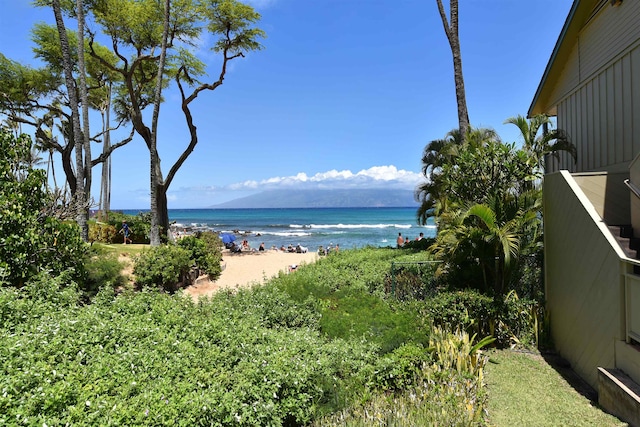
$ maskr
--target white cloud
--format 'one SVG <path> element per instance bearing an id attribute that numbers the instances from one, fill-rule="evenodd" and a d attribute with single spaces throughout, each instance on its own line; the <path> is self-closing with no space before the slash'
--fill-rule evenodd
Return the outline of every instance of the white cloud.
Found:
<path id="1" fill-rule="evenodd" d="M 310 175 L 300 172 L 294 175 L 270 177 L 260 180 L 248 180 L 221 186 L 198 186 L 170 189 L 168 196 L 173 206 L 186 207 L 200 207 L 207 205 L 219 203 L 269 190 L 286 189 L 290 190 L 307 189 L 386 189 L 415 190 L 417 186 L 425 181 L 424 175 L 415 172 L 399 169 L 392 165 L 386 166 L 376 166 L 361 170 L 355 173 L 349 170 L 331 170 Z M 144 195 L 148 200 L 148 189 Z M 139 198 L 144 194 L 138 194 Z"/>
<path id="2" fill-rule="evenodd" d="M 392 165 L 386 166 L 376 166 L 353 173 L 349 170 L 332 170 L 324 172 L 319 172 L 314 175 L 310 176 L 303 172 L 288 176 L 279 176 L 267 178 L 259 181 L 249 180 L 222 186 L 214 186 L 183 188 L 178 191 L 195 191 L 209 194 L 217 192 L 238 191 L 261 191 L 279 189 L 313 189 L 376 188 L 392 188 L 414 190 L 416 186 L 424 181 L 424 175 L 415 172 L 399 169 Z"/>

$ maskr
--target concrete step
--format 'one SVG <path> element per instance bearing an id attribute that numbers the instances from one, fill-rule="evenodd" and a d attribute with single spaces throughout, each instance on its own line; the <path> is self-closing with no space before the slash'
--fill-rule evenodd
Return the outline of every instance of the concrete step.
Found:
<path id="1" fill-rule="evenodd" d="M 600 406 L 608 412 L 627 422 L 632 426 L 640 427 L 640 386 L 621 370 L 598 367 L 598 402 Z"/>

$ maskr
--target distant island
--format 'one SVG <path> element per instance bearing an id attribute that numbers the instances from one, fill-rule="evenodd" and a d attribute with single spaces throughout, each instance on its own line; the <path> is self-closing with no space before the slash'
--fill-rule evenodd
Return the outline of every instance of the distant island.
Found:
<path id="1" fill-rule="evenodd" d="M 363 207 L 417 207 L 419 203 L 415 202 L 413 190 L 373 189 L 334 189 L 332 190 L 272 190 L 214 205 L 209 207 L 216 209 L 239 209 L 262 208 L 340 208 Z"/>

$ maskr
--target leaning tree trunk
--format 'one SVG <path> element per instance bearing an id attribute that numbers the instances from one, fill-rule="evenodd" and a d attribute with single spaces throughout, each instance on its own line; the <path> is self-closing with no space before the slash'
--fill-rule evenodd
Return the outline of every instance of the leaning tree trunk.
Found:
<path id="1" fill-rule="evenodd" d="M 436 0 L 442 21 L 445 33 L 449 42 L 452 53 L 453 61 L 455 86 L 458 112 L 459 128 L 461 135 L 461 140 L 465 141 L 470 127 L 466 99 L 466 95 L 463 76 L 458 27 L 458 0 L 450 0 L 450 12 L 451 18 L 449 24 L 441 0 Z"/>
<path id="2" fill-rule="evenodd" d="M 69 45 L 60 7 L 60 0 L 53 0 L 52 5 L 60 41 L 65 82 L 72 112 L 71 114 L 76 164 L 76 188 L 74 201 L 76 204 L 76 220 L 80 228 L 83 238 L 88 237 L 88 229 L 87 218 L 84 211 L 84 207 L 86 203 L 84 183 L 84 174 L 85 170 L 83 156 L 83 149 L 84 143 L 81 130 L 75 81 L 73 77 Z"/>

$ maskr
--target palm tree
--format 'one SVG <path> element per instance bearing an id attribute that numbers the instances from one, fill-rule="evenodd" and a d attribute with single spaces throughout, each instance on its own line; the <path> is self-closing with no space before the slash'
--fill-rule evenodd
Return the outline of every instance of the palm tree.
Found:
<path id="1" fill-rule="evenodd" d="M 520 115 L 508 119 L 504 122 L 516 125 L 519 129 L 524 141 L 523 147 L 535 160 L 542 173 L 544 170 L 545 155 L 551 155 L 559 159 L 559 152 L 567 152 L 576 163 L 577 159 L 577 149 L 571 142 L 568 134 L 564 131 L 560 129 L 556 129 L 546 130 L 552 123 L 549 116 L 542 114 L 534 116 L 529 120 Z M 541 128 L 546 131 L 540 132 Z"/>
<path id="2" fill-rule="evenodd" d="M 425 149 L 423 157 L 423 172 L 429 180 L 417 189 L 417 194 L 422 202 L 418 213 L 419 219 L 435 215 L 438 232 L 435 243 L 431 248 L 444 262 L 440 272 L 448 274 L 448 282 L 467 287 L 473 284 L 480 289 L 500 295 L 513 284 L 514 273 L 522 268 L 521 255 L 535 254 L 541 235 L 540 210 L 541 197 L 539 188 L 531 184 L 539 178 L 537 157 L 533 158 L 530 149 L 516 149 L 515 144 L 504 144 L 492 129 L 471 129 L 463 143 L 454 137 L 458 134 L 451 133 L 443 140 L 432 141 Z"/>
<path id="3" fill-rule="evenodd" d="M 496 199 L 491 202 L 494 206 L 487 204 L 472 204 L 463 209 L 447 212 L 443 217 L 443 222 L 435 243 L 431 248 L 436 256 L 444 261 L 447 271 L 462 278 L 458 280 L 464 285 L 469 285 L 468 278 L 474 276 L 473 271 L 478 269 L 482 277 L 482 290 L 487 291 L 491 288 L 495 295 L 502 295 L 507 288 L 516 269 L 522 250 L 522 242 L 525 235 L 524 231 L 538 221 L 535 209 L 518 209 L 515 215 L 503 215 L 505 209 L 501 202 Z"/>
<path id="4" fill-rule="evenodd" d="M 424 149 L 422 160 L 422 172 L 427 180 L 416 189 L 415 197 L 421 204 L 417 213 L 418 222 L 422 224 L 426 223 L 428 218 L 436 214 L 436 206 L 439 200 L 441 201 L 442 197 L 440 193 L 439 177 L 442 166 L 450 162 L 457 151 L 457 142 L 454 136 L 454 131 L 452 131 L 443 139 L 435 140 L 430 142 Z"/>
<path id="5" fill-rule="evenodd" d="M 85 20 L 83 0 L 76 0 L 76 16 L 78 24 L 77 40 L 78 74 L 78 80 L 77 85 L 79 93 L 82 110 L 82 139 L 84 151 L 84 186 L 85 192 L 83 202 L 85 206 L 82 213 L 84 217 L 83 222 L 88 221 L 89 211 L 89 205 L 85 202 L 91 199 L 90 193 L 92 181 L 90 129 L 89 120 L 89 99 L 87 85 L 87 76 L 84 43 Z M 83 227 L 83 237 L 85 231 Z M 86 238 L 89 238 L 87 233 Z"/>
<path id="6" fill-rule="evenodd" d="M 500 143 L 500 137 L 493 129 L 485 128 L 469 128 L 466 139 L 462 139 L 462 132 L 458 129 L 451 130 L 444 138 L 432 141 L 425 147 L 422 158 L 422 172 L 426 178 L 425 182 L 416 188 L 415 197 L 421 204 L 417 212 L 417 219 L 419 223 L 424 225 L 430 217 L 437 216 L 439 211 L 443 211 L 449 203 L 450 196 L 446 176 L 443 176 L 443 169 L 456 165 L 458 157 L 468 149 L 480 149 L 492 143 Z"/>

